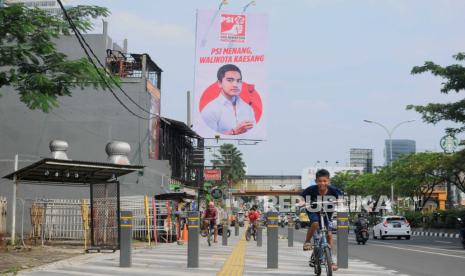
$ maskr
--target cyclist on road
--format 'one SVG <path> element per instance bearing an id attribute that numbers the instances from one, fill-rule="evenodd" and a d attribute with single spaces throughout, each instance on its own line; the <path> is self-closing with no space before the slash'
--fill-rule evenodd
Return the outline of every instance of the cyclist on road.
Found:
<path id="1" fill-rule="evenodd" d="M 250 227 L 254 227 L 252 228 L 255 232 L 255 230 L 257 226 L 257 222 L 260 217 L 260 212 L 258 211 L 258 207 L 257 205 L 253 205 L 251 209 L 249 210 L 248 215 L 249 220 L 250 224 Z"/>
<path id="2" fill-rule="evenodd" d="M 336 198 L 342 196 L 342 192 L 335 188 L 330 185 L 330 174 L 326 169 L 321 169 L 316 172 L 316 181 L 315 179 L 317 185 L 313 185 L 307 188 L 300 194 L 304 199 L 306 201 L 310 201 L 309 203 L 316 201 L 320 201 L 324 196 L 332 196 Z M 303 248 L 304 251 L 308 251 L 312 250 L 311 238 L 312 238 L 317 230 L 320 226 L 320 214 L 317 212 L 311 212 L 306 209 L 306 211 L 310 221 L 310 227 L 307 232 L 306 239 Z M 328 212 L 326 217 L 324 217 L 324 221 L 325 225 L 328 230 L 327 234 L 327 238 L 330 248 L 334 248 L 333 245 L 332 232 L 330 229 L 330 223 L 328 219 L 332 218 L 332 213 Z M 337 270 L 337 265 L 333 258 L 332 263 L 333 272 Z M 312 208 L 316 208 L 316 206 L 312 206 Z"/>
<path id="3" fill-rule="evenodd" d="M 214 228 L 214 243 L 217 243 L 218 239 L 218 232 L 216 222 L 218 216 L 218 212 L 213 201 L 209 202 L 208 207 L 205 211 L 203 221 L 203 225 L 204 229 L 207 229 L 207 227 Z"/>

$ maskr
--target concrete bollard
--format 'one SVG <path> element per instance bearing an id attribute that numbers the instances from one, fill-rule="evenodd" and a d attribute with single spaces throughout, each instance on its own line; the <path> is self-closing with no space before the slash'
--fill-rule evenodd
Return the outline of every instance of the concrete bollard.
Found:
<path id="1" fill-rule="evenodd" d="M 292 217 L 293 216 L 289 216 L 288 221 L 288 247 L 293 247 L 294 237 L 294 223 Z"/>
<path id="2" fill-rule="evenodd" d="M 228 237 L 227 233 L 228 229 L 228 221 L 227 219 L 224 223 L 223 221 L 222 237 L 222 244 L 223 246 L 227 246 L 228 244 Z"/>
<path id="3" fill-rule="evenodd" d="M 277 212 L 268 212 L 267 217 L 267 268 L 269 269 L 278 268 L 278 226 L 279 228 L 278 222 L 279 218 Z"/>
<path id="4" fill-rule="evenodd" d="M 339 268 L 348 268 L 348 243 L 349 225 L 348 212 L 338 212 L 337 215 L 337 264 Z"/>
<path id="5" fill-rule="evenodd" d="M 235 227 L 235 236 L 239 236 L 239 225 L 237 221 L 236 220 Z"/>
<path id="6" fill-rule="evenodd" d="M 187 268 L 199 268 L 199 233 L 200 227 L 199 216 L 199 212 L 195 211 L 190 211 L 192 212 L 188 212 L 188 244 L 187 249 L 188 253 Z"/>
<path id="7" fill-rule="evenodd" d="M 121 211 L 120 214 L 120 267 L 131 267 L 132 263 L 132 211 Z"/>
<path id="8" fill-rule="evenodd" d="M 263 237 L 261 236 L 263 236 L 262 231 L 263 229 L 262 222 L 258 221 L 257 225 L 256 234 L 257 247 L 262 247 L 262 241 Z"/>

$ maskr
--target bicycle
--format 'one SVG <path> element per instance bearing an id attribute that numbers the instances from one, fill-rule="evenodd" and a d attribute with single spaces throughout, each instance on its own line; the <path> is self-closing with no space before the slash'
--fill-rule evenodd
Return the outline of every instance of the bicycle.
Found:
<path id="1" fill-rule="evenodd" d="M 314 272 L 317 276 L 321 275 L 322 270 L 322 266 L 325 267 L 326 273 L 327 276 L 332 276 L 332 264 L 333 266 L 331 249 L 328 242 L 326 237 L 328 233 L 328 230 L 324 222 L 324 217 L 326 217 L 330 223 L 327 213 L 324 208 L 320 208 L 320 223 L 318 228 L 313 237 L 313 253 L 309 261 L 309 266 L 314 268 Z M 334 204 L 334 202 L 312 202 L 318 204 Z"/>
<path id="2" fill-rule="evenodd" d="M 253 239 L 256 240 L 256 229 L 255 224 L 251 224 L 248 228 L 246 232 L 246 240 L 249 241 L 250 241 L 250 240 L 253 235 Z"/>
<path id="3" fill-rule="evenodd" d="M 212 236 L 214 235 L 214 224 L 212 220 L 209 220 L 208 225 L 202 232 L 201 230 L 201 236 L 203 237 L 207 237 L 207 240 L 208 246 L 212 246 L 211 245 Z"/>

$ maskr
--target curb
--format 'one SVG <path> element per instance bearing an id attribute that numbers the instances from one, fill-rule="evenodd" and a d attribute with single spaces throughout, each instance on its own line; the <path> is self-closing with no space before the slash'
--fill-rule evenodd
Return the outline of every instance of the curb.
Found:
<path id="1" fill-rule="evenodd" d="M 417 236 L 426 236 L 435 237 L 452 238 L 460 238 L 460 234 L 456 233 L 448 233 L 430 232 L 416 231 L 412 231 L 412 235 Z"/>

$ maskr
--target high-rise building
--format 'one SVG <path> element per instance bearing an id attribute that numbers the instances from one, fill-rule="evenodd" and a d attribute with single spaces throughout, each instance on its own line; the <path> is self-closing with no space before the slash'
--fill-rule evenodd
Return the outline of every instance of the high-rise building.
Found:
<path id="1" fill-rule="evenodd" d="M 16 4 L 21 3 L 25 5 L 26 7 L 35 8 L 39 8 L 46 11 L 51 14 L 61 14 L 62 11 L 57 1 L 55 0 L 5 0 L 4 3 L 8 5 L 9 4 Z"/>
<path id="2" fill-rule="evenodd" d="M 364 169 L 363 168 L 364 173 L 372 173 L 373 171 L 373 149 L 372 149 L 351 148 L 353 149 L 350 149 L 350 167 L 363 167 Z"/>
<path id="3" fill-rule="evenodd" d="M 414 140 L 400 139 L 393 139 L 392 142 L 392 161 L 399 159 L 399 157 L 406 154 L 415 153 L 416 151 L 416 141 Z M 386 165 L 390 164 L 391 160 L 390 142 L 389 140 L 385 140 L 385 157 Z"/>

